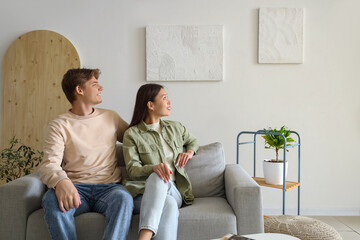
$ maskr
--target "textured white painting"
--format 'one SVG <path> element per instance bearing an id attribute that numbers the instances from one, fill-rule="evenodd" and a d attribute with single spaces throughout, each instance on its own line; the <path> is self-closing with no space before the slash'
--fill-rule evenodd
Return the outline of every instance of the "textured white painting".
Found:
<path id="1" fill-rule="evenodd" d="M 214 81 L 223 80 L 223 26 L 191 26 L 153 25 L 146 27 L 146 61 L 147 81 Z"/>
<path id="2" fill-rule="evenodd" d="M 260 8 L 259 17 L 259 63 L 303 63 L 303 26 L 304 10 L 301 8 Z"/>

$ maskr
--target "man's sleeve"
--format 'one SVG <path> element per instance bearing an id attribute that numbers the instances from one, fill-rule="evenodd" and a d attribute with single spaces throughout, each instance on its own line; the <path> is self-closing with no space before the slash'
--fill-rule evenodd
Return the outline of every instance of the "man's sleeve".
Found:
<path id="1" fill-rule="evenodd" d="M 123 142 L 124 133 L 128 127 L 130 125 L 125 121 L 117 114 L 117 139 L 119 142 Z"/>
<path id="2" fill-rule="evenodd" d="M 44 146 L 43 148 L 44 156 L 38 170 L 40 175 L 40 178 L 44 184 L 45 184 L 50 188 L 54 188 L 59 181 L 65 179 L 69 179 L 65 171 L 62 169 L 61 164 L 63 159 L 64 149 L 64 140 L 58 128 L 52 124 L 49 124 L 47 127 L 44 140 Z"/>

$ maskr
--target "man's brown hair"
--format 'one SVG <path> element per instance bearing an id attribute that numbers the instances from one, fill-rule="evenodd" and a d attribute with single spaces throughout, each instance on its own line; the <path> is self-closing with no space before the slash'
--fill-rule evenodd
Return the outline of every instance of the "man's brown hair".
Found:
<path id="1" fill-rule="evenodd" d="M 71 104 L 75 101 L 75 89 L 77 86 L 84 87 L 85 83 L 93 77 L 98 78 L 100 74 L 100 70 L 98 69 L 97 69 L 75 68 L 77 69 L 71 69 L 67 71 L 63 77 L 62 82 L 62 88 L 68 100 Z"/>

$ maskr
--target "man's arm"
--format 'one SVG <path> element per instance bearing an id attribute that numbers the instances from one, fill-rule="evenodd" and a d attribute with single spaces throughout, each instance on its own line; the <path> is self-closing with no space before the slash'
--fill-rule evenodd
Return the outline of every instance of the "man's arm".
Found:
<path id="1" fill-rule="evenodd" d="M 61 166 L 63 158 L 65 146 L 65 141 L 58 126 L 54 123 L 50 123 L 47 127 L 44 140 L 44 144 L 43 148 L 44 156 L 42 161 L 39 167 L 39 172 L 40 178 L 44 184 L 45 184 L 50 188 L 54 188 L 58 182 L 64 179 L 68 179 L 67 173 L 63 170 Z"/>
<path id="2" fill-rule="evenodd" d="M 118 119 L 117 122 L 117 139 L 119 142 L 123 142 L 124 133 L 128 127 L 130 125 L 125 121 L 117 114 Z"/>
<path id="3" fill-rule="evenodd" d="M 40 179 L 50 188 L 54 188 L 55 190 L 59 205 L 60 210 L 64 212 L 72 208 L 77 207 L 81 204 L 79 195 L 75 187 L 61 166 L 62 161 L 64 153 L 64 145 L 65 147 L 64 139 L 58 127 L 54 123 L 50 123 L 47 128 L 45 136 L 44 145 L 43 152 L 44 150 L 44 157 L 39 167 L 39 171 Z"/>

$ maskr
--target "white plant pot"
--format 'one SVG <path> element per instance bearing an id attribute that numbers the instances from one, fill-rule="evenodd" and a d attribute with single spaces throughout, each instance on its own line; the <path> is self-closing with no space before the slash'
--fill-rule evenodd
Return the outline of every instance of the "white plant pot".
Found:
<path id="1" fill-rule="evenodd" d="M 272 160 L 266 159 L 265 159 L 263 163 L 263 167 L 265 182 L 268 184 L 278 185 L 282 185 L 283 183 L 283 166 L 284 166 L 283 162 L 269 162 Z M 288 166 L 288 162 L 286 162 L 285 165 L 285 179 L 287 175 Z"/>

